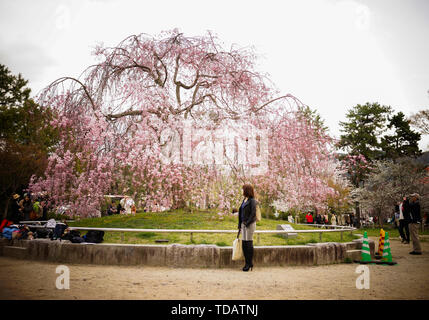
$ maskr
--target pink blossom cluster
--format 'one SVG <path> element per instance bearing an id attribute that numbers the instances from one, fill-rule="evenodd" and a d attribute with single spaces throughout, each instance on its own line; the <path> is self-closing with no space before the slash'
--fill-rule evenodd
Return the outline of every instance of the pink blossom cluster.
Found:
<path id="1" fill-rule="evenodd" d="M 366 159 L 364 155 L 360 154 L 358 155 L 347 155 L 342 162 L 341 169 L 345 171 L 348 175 L 351 181 L 357 186 L 373 168 L 370 162 Z"/>

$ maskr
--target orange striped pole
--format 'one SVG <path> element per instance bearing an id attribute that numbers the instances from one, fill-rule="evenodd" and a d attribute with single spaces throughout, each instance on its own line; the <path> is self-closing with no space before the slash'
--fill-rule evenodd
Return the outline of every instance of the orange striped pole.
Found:
<path id="1" fill-rule="evenodd" d="M 378 248 L 378 255 L 381 256 L 383 255 L 384 248 L 385 236 L 385 232 L 382 228 L 380 231 L 380 234 Z"/>

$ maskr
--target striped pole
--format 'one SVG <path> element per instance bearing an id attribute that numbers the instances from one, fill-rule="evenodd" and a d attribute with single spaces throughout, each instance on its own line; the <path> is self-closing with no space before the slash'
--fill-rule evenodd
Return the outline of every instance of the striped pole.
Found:
<path id="1" fill-rule="evenodd" d="M 383 254 L 384 248 L 385 236 L 385 232 L 382 228 L 380 231 L 379 243 L 378 248 L 378 252 L 377 252 L 379 256 L 382 256 Z"/>

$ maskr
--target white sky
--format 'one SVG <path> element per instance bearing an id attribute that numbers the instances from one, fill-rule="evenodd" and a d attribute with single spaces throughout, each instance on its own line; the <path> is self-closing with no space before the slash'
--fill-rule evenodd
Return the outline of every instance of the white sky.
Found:
<path id="1" fill-rule="evenodd" d="M 259 70 L 269 73 L 273 82 L 282 93 L 291 93 L 320 113 L 333 136 L 339 137 L 339 122 L 344 121 L 347 110 L 359 103 L 374 102 L 392 106 L 395 111 L 401 111 L 408 115 L 429 107 L 429 1 L 425 0 L 348 0 L 252 1 L 248 0 L 184 1 L 69 0 L 0 0 L 0 63 L 5 64 L 14 73 L 20 73 L 28 80 L 34 94 L 57 78 L 65 75 L 78 76 L 87 67 L 95 62 L 91 54 L 92 48 L 99 42 L 112 47 L 129 35 L 143 33 L 156 35 L 163 31 L 177 28 L 187 36 L 204 35 L 208 29 L 219 36 L 227 48 L 233 43 L 242 46 L 254 46 L 260 57 Z M 427 151 L 429 136 L 424 136 L 420 147 Z"/>

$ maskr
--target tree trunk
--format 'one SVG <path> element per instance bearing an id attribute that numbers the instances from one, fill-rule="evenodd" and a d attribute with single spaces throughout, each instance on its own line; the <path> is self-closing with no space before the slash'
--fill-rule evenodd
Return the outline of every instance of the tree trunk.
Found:
<path id="1" fill-rule="evenodd" d="M 360 218 L 360 207 L 359 202 L 355 202 L 356 220 L 357 219 L 356 227 L 359 228 L 361 227 Z"/>
<path id="2" fill-rule="evenodd" d="M 381 210 L 383 209 L 379 209 L 377 210 L 378 216 L 377 214 L 378 218 L 378 223 L 380 228 L 383 228 L 383 222 L 381 218 Z"/>
<path id="3" fill-rule="evenodd" d="M 8 197 L 8 198 L 5 205 L 5 211 L 3 213 L 1 218 L 2 218 L 1 220 L 5 219 L 6 218 L 7 218 L 8 209 L 10 200 L 10 197 Z"/>

